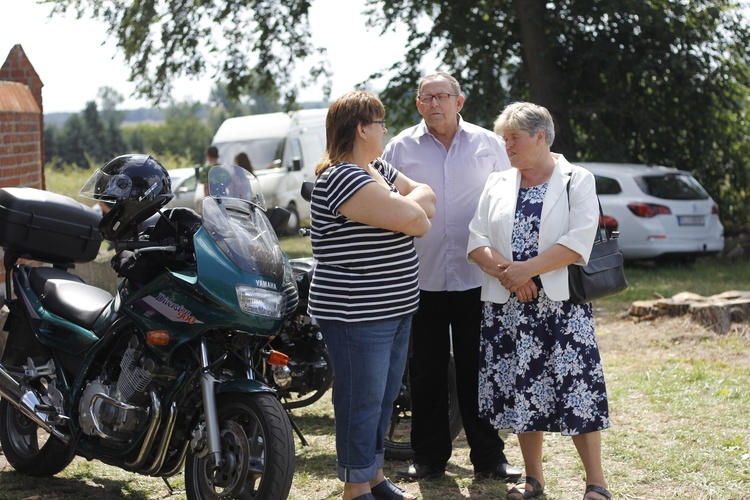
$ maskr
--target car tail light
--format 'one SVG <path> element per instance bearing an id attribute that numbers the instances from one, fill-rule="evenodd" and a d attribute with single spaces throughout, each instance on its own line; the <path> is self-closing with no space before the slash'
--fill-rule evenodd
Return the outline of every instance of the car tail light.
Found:
<path id="1" fill-rule="evenodd" d="M 633 214 L 639 217 L 650 218 L 659 215 L 666 215 L 671 214 L 671 210 L 665 206 L 654 204 L 633 202 L 633 203 L 628 204 L 628 207 Z"/>
<path id="2" fill-rule="evenodd" d="M 711 208 L 711 214 L 714 215 L 719 215 L 719 208 L 718 204 L 714 203 Z"/>
<path id="3" fill-rule="evenodd" d="M 600 226 L 603 225 L 610 231 L 616 231 L 618 228 L 618 221 L 613 217 L 606 215 L 605 215 L 603 219 L 603 222 L 601 216 L 599 222 Z"/>

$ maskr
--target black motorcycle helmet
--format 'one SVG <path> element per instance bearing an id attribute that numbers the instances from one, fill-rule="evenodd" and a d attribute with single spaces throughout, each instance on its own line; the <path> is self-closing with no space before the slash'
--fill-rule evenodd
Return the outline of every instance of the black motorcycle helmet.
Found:
<path id="1" fill-rule="evenodd" d="M 111 208 L 102 218 L 99 225 L 99 231 L 104 239 L 112 241 L 135 235 L 137 224 L 151 216 L 172 199 L 171 182 L 167 169 L 153 157 L 141 153 L 118 156 L 96 171 L 79 192 L 81 196 L 104 202 Z"/>

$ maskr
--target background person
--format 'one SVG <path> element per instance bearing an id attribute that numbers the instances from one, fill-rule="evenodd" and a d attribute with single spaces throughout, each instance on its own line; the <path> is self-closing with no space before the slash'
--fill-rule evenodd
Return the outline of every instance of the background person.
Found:
<path id="1" fill-rule="evenodd" d="M 491 175 L 482 193 L 476 213 L 471 223 L 467 254 L 484 272 L 482 298 L 485 302 L 481 332 L 480 411 L 499 429 L 511 429 L 517 434 L 524 460 L 526 476 L 508 494 L 509 499 L 534 498 L 541 494 L 545 484 L 542 463 L 543 430 L 572 436 L 586 473 L 586 499 L 610 499 L 601 461 L 601 430 L 610 426 L 606 389 L 601 362 L 595 337 L 591 303 L 578 305 L 569 300 L 567 265 L 587 263 L 598 226 L 599 215 L 594 176 L 583 168 L 569 164 L 562 155 L 550 153 L 555 131 L 552 118 L 545 108 L 528 103 L 514 103 L 505 108 L 495 123 L 495 131 L 503 136 L 513 170 Z"/>
<path id="2" fill-rule="evenodd" d="M 428 232 L 436 198 L 428 186 L 414 182 L 379 159 L 386 131 L 383 104 L 368 92 L 358 91 L 346 94 L 331 105 L 326 118 L 326 151 L 316 167 L 316 182 L 312 193 L 311 244 L 317 264 L 310 288 L 309 305 L 311 314 L 318 322 L 330 356 L 336 382 L 334 397 L 338 478 L 345 482 L 343 499 L 394 499 L 411 498 L 384 477 L 384 439 L 395 399 L 399 393 L 407 354 L 411 318 L 418 305 L 418 262 L 413 239 Z"/>
<path id="3" fill-rule="evenodd" d="M 253 167 L 251 161 L 246 153 L 242 152 L 235 156 L 234 160 L 234 164 L 243 168 L 249 172 L 254 174 Z"/>
<path id="4" fill-rule="evenodd" d="M 194 201 L 195 209 L 199 214 L 201 211 L 201 206 L 203 198 L 209 196 L 208 177 L 208 172 L 211 168 L 219 163 L 219 154 L 218 149 L 214 146 L 209 146 L 206 150 L 206 160 L 203 166 L 196 169 L 196 175 L 198 179 L 198 184 L 196 189 Z"/>
<path id="5" fill-rule="evenodd" d="M 420 261 L 420 307 L 414 318 L 412 334 L 413 352 L 410 361 L 412 416 L 411 444 L 414 451 L 413 465 L 398 473 L 399 477 L 416 480 L 441 477 L 453 451 L 449 427 L 448 372 L 451 342 L 455 361 L 459 405 L 475 474 L 513 482 L 521 476 L 521 470 L 508 466 L 504 451 L 504 443 L 490 423 L 478 416 L 477 393 L 479 335 L 481 312 L 480 289 L 482 277 L 481 270 L 467 262 L 468 224 L 475 212 L 478 198 L 489 174 L 511 168 L 502 141 L 496 134 L 464 121 L 459 113 L 465 103 L 459 84 L 450 74 L 440 72 L 424 76 L 419 85 L 416 106 L 423 119 L 419 124 L 403 131 L 386 145 L 383 158 L 411 179 L 431 186 L 437 196 L 437 207 L 431 230 L 415 243 Z"/>

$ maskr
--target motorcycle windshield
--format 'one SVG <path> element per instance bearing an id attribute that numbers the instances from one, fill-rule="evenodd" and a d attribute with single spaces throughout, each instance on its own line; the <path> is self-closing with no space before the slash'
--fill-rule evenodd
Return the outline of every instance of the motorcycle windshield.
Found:
<path id="1" fill-rule="evenodd" d="M 266 206 L 260 183 L 253 174 L 241 167 L 233 165 L 216 165 L 209 170 L 208 175 L 208 183 L 210 196 L 215 198 L 245 200 L 265 211 Z"/>
<path id="2" fill-rule="evenodd" d="M 284 259 L 276 234 L 262 210 L 263 204 L 262 193 L 259 197 L 252 190 L 252 182 L 253 176 L 239 167 L 215 166 L 209 172 L 209 188 L 211 197 L 204 199 L 202 207 L 203 227 L 221 250 L 234 264 L 244 271 L 265 277 L 278 279 L 284 276 Z M 247 182 L 238 182 L 235 178 L 227 183 L 228 177 L 224 177 L 233 167 L 246 173 Z"/>

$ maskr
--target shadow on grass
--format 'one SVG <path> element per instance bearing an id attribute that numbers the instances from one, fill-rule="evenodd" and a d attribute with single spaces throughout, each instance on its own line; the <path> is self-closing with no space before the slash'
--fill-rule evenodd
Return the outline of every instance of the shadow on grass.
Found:
<path id="1" fill-rule="evenodd" d="M 0 471 L 0 498 L 7 499 L 16 498 L 53 499 L 57 500 L 64 499 L 96 498 L 142 500 L 150 498 L 145 492 L 134 490 L 131 486 L 131 481 L 125 480 L 115 480 L 87 475 L 83 476 L 62 478 L 58 477 L 40 478 L 23 475 L 11 470 Z M 164 489 L 165 496 L 169 495 L 165 484 Z"/>
<path id="2" fill-rule="evenodd" d="M 295 409 L 291 414 L 294 422 L 299 428 L 303 435 L 322 436 L 335 434 L 335 425 L 333 415 L 319 415 L 308 413 L 304 413 L 305 409 Z"/>

